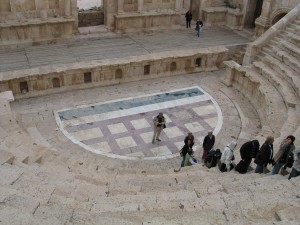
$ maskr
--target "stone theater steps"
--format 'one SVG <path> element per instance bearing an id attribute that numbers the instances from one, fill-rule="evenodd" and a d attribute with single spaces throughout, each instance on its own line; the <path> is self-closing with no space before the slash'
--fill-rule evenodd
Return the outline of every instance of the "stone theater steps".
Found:
<path id="1" fill-rule="evenodd" d="M 288 23 L 283 23 L 279 30 L 276 34 L 265 33 L 250 46 L 248 54 L 249 54 L 253 45 L 257 49 L 257 53 L 249 61 L 246 57 L 246 65 L 241 66 L 234 63 L 227 63 L 227 65 L 238 72 L 232 78 L 226 79 L 229 85 L 233 81 L 233 86 L 239 89 L 255 105 L 258 110 L 262 122 L 270 127 L 275 136 L 279 135 L 278 140 L 289 134 L 293 134 L 297 129 L 300 123 L 299 109 L 300 97 L 300 79 L 299 75 L 300 67 L 299 28 L 299 15 L 298 18 L 286 17 L 291 18 Z M 281 25 L 275 25 L 275 31 Z M 265 134 L 269 133 L 263 128 Z M 260 101 L 255 99 L 262 99 Z"/>
<path id="2" fill-rule="evenodd" d="M 266 55 L 262 60 L 263 62 L 274 70 L 284 78 L 285 82 L 287 82 L 291 85 L 293 89 L 296 93 L 299 98 L 300 96 L 300 78 L 297 74 L 296 71 L 293 70 L 289 67 L 283 63 L 277 60 L 271 56 L 270 55 Z"/>
<path id="3" fill-rule="evenodd" d="M 83 179 L 79 173 L 67 172 L 61 164 L 56 164 L 56 169 L 60 170 L 60 176 L 42 166 L 33 166 L 20 168 L 6 164 L 1 166 L 1 172 L 6 168 L 12 173 L 16 173 L 15 178 L 1 189 L 6 193 L 2 198 L 5 203 L 5 213 L 9 209 L 13 212 L 18 212 L 18 217 L 9 219 L 13 224 L 23 217 L 28 218 L 24 221 L 31 221 L 39 222 L 45 219 L 42 224 L 48 224 L 49 218 L 57 224 L 64 224 L 70 221 L 74 224 L 119 224 L 127 220 L 126 224 L 157 223 L 175 224 L 179 221 L 192 225 L 196 218 L 200 224 L 210 223 L 215 224 L 222 224 L 226 221 L 231 224 L 236 223 L 242 224 L 247 221 L 260 222 L 277 221 L 273 212 L 278 212 L 283 218 L 286 214 L 281 210 L 291 209 L 298 204 L 294 197 L 298 189 L 292 188 L 294 184 L 299 184 L 299 178 L 292 182 L 287 180 L 286 177 L 251 174 L 241 175 L 234 172 L 223 174 L 214 169 L 206 169 L 200 165 L 184 169 L 178 173 L 171 172 L 164 174 L 147 175 L 143 174 L 136 175 L 132 174 L 119 175 L 114 179 L 106 177 L 106 173 L 90 174 L 96 182 L 86 182 L 87 177 Z M 274 200 L 274 191 L 279 192 L 279 196 Z M 296 213 L 292 213 L 291 219 L 296 218 Z M 29 201 L 25 210 L 21 208 Z M 8 221 L 5 214 L 2 221 Z M 74 176 L 81 179 L 70 180 Z M 290 187 L 286 192 L 285 187 Z M 4 191 L 9 187 L 9 191 Z"/>
<path id="4" fill-rule="evenodd" d="M 287 107 L 291 107 L 295 108 L 295 106 L 299 105 L 299 98 L 291 86 L 288 82 L 285 82 L 285 79 L 280 76 L 277 72 L 263 62 L 253 62 L 253 64 L 256 70 L 263 76 L 279 91 L 283 98 L 287 106 Z"/>

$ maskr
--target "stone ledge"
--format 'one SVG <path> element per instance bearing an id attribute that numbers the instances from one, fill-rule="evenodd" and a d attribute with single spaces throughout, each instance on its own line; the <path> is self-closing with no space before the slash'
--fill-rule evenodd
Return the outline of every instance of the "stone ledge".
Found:
<path id="1" fill-rule="evenodd" d="M 59 17 L 61 18 L 56 18 L 38 19 L 32 19 L 17 21 L 19 20 L 9 20 L 4 22 L 0 22 L 0 28 L 7 28 L 14 27 L 27 26 L 36 25 L 51 24 L 64 23 L 75 22 L 75 18 L 63 18 Z"/>
<path id="2" fill-rule="evenodd" d="M 207 55 L 211 55 L 226 54 L 228 50 L 226 47 L 220 46 L 212 47 L 188 50 L 181 50 L 147 54 L 148 55 L 133 56 L 121 59 L 119 58 L 115 59 L 97 60 L 86 62 L 73 63 L 69 64 L 59 65 L 44 66 L 36 68 L 27 69 L 11 71 L 4 72 L 0 72 L 0 82 L 7 81 L 15 79 L 24 78 L 28 78 L 32 76 L 41 75 L 48 75 L 52 73 L 60 73 L 68 71 L 83 70 L 88 69 L 88 70 L 100 68 L 104 66 L 108 67 L 111 66 L 120 66 L 126 64 L 147 62 L 155 60 L 172 59 L 176 60 L 176 58 L 185 57 L 199 57 Z"/>

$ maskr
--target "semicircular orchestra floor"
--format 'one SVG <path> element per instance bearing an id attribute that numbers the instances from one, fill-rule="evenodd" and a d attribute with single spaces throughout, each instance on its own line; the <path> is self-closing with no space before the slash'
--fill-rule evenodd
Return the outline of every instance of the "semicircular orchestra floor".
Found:
<path id="1" fill-rule="evenodd" d="M 208 130 L 212 130 L 216 135 L 220 130 L 223 122 L 221 110 L 217 103 L 211 96 L 198 86 L 194 86 L 188 88 L 172 90 L 167 92 L 146 95 L 106 102 L 66 109 L 62 109 L 55 111 L 54 115 L 57 123 L 64 135 L 74 143 L 79 145 L 89 151 L 115 158 L 133 159 L 140 158 L 148 159 L 169 158 L 177 156 L 179 151 L 183 145 L 184 138 L 188 131 L 192 132 L 198 140 L 196 141 L 201 143 Z M 153 130 L 153 119 L 159 112 L 163 112 L 166 119 L 166 127 L 161 134 L 162 141 L 152 144 Z M 199 149 L 199 146 L 194 149 Z"/>

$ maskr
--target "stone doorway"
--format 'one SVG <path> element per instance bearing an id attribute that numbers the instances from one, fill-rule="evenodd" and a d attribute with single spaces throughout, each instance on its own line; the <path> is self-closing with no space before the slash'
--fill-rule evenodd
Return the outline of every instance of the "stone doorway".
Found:
<path id="1" fill-rule="evenodd" d="M 77 0 L 78 14 L 78 26 L 81 27 L 88 27 L 95 26 L 104 25 L 104 13 L 103 0 Z"/>
<path id="2" fill-rule="evenodd" d="M 263 0 L 257 0 L 256 7 L 254 12 L 254 16 L 252 22 L 252 27 L 255 27 L 255 20 L 261 15 L 263 3 Z"/>
<path id="3" fill-rule="evenodd" d="M 255 27 L 255 20 L 260 16 L 262 9 L 263 0 L 248 0 L 248 1 L 245 7 L 246 7 L 244 22 L 243 21 L 244 28 L 249 29 L 251 29 Z"/>

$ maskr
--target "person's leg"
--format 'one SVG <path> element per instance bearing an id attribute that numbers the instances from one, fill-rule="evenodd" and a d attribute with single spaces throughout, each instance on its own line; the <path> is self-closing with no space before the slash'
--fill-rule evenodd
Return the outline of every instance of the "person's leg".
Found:
<path id="1" fill-rule="evenodd" d="M 159 137 L 160 137 L 160 134 L 163 128 L 161 127 L 157 127 L 157 133 L 156 140 L 161 141 Z"/>
<path id="2" fill-rule="evenodd" d="M 263 166 L 260 166 L 258 164 L 255 170 L 255 173 L 263 173 Z"/>
<path id="3" fill-rule="evenodd" d="M 191 24 L 191 20 L 189 20 L 188 22 L 188 26 L 190 29 Z"/>
<path id="4" fill-rule="evenodd" d="M 181 167 L 184 167 L 184 163 L 185 159 L 186 156 L 181 157 L 183 158 L 181 163 Z"/>
<path id="5" fill-rule="evenodd" d="M 186 20 L 186 28 L 188 28 L 189 22 L 190 21 Z"/>
<path id="6" fill-rule="evenodd" d="M 300 172 L 293 168 L 292 167 L 292 171 L 291 171 L 289 176 L 288 179 L 289 180 L 294 177 L 296 177 L 300 175 Z"/>
<path id="7" fill-rule="evenodd" d="M 206 157 L 208 153 L 208 150 L 207 149 L 203 149 L 203 151 L 202 160 L 203 162 Z"/>
<path id="8" fill-rule="evenodd" d="M 284 164 L 284 163 L 277 162 L 276 164 L 275 162 L 275 166 L 274 164 L 272 171 L 272 175 L 278 174 L 281 168 Z"/>
<path id="9" fill-rule="evenodd" d="M 197 33 L 198 38 L 199 36 L 199 34 L 200 30 L 198 28 Z"/>
<path id="10" fill-rule="evenodd" d="M 157 136 L 158 131 L 158 127 L 154 127 L 154 132 L 153 136 L 152 143 L 154 143 Z"/>

